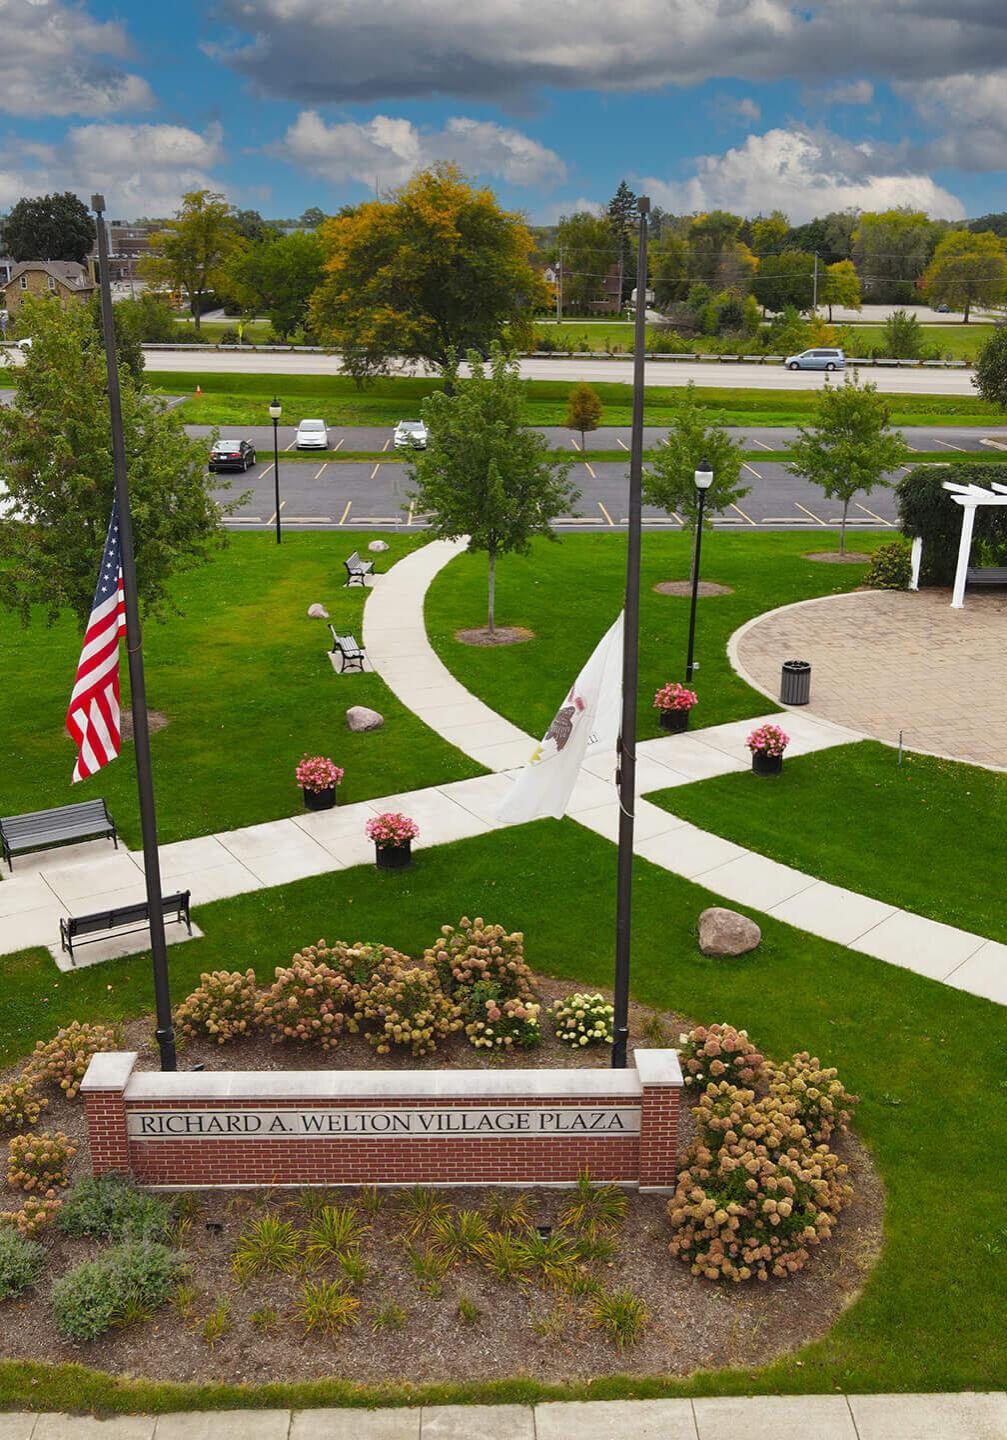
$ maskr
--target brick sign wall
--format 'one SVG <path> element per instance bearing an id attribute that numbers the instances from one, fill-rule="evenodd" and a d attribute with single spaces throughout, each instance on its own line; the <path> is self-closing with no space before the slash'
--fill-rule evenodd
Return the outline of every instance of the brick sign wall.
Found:
<path id="1" fill-rule="evenodd" d="M 675 1051 L 637 1050 L 634 1067 L 622 1071 L 577 1069 L 488 1071 L 381 1071 L 160 1073 L 134 1071 L 135 1052 L 96 1054 L 83 1081 L 94 1173 L 113 1169 L 132 1173 L 140 1184 L 162 1187 L 375 1184 L 431 1184 L 566 1185 L 586 1168 L 597 1179 L 658 1190 L 674 1186 L 681 1076 Z"/>

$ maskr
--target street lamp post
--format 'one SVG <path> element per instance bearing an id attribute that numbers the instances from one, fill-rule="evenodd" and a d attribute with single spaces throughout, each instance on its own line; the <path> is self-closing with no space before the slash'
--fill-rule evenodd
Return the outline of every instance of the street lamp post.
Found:
<path id="1" fill-rule="evenodd" d="M 705 496 L 713 481 L 713 473 L 705 457 L 694 473 L 694 482 L 699 495 L 699 501 L 693 557 L 691 603 L 686 671 L 686 683 L 691 682 L 694 670 L 694 646 L 702 532 Z"/>
<path id="2" fill-rule="evenodd" d="M 272 420 L 274 435 L 274 478 L 275 502 L 276 543 L 281 544 L 281 530 L 278 449 L 278 423 L 282 413 L 282 406 L 275 396 L 269 407 L 269 413 Z"/>

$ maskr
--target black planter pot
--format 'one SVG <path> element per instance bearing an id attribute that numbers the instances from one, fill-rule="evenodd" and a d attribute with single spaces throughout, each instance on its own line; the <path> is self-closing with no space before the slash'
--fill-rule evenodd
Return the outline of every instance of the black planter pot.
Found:
<path id="1" fill-rule="evenodd" d="M 687 730 L 689 723 L 690 709 L 683 709 L 661 710 L 659 714 L 659 722 L 662 729 L 670 733 L 681 733 Z"/>
<path id="2" fill-rule="evenodd" d="M 303 794 L 305 807 L 309 810 L 316 811 L 329 809 L 334 807 L 336 803 L 336 789 L 334 785 L 320 790 L 303 789 Z"/>
<path id="3" fill-rule="evenodd" d="M 402 845 L 394 846 L 376 846 L 376 865 L 378 869 L 397 870 L 408 868 L 411 864 L 411 840 L 406 840 Z"/>
<path id="4" fill-rule="evenodd" d="M 764 751 L 752 751 L 752 770 L 754 774 L 767 776 L 772 775 L 779 775 L 782 771 L 784 755 L 772 755 Z"/>

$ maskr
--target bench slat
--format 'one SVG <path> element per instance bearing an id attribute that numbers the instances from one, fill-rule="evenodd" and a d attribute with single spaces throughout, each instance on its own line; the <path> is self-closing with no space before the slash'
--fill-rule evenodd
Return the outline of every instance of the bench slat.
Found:
<path id="1" fill-rule="evenodd" d="M 149 923 L 149 906 L 146 900 L 100 912 L 60 919 L 61 947 L 73 957 L 73 942 L 83 936 L 97 936 L 114 932 L 129 933 L 130 929 L 145 928 Z M 187 925 L 191 935 L 190 906 L 190 890 L 162 896 L 161 907 L 165 919 L 172 918 Z M 92 943 L 86 939 L 81 943 Z"/>
<path id="2" fill-rule="evenodd" d="M 117 847 L 117 830 L 103 797 L 65 806 L 13 816 L 0 817 L 0 839 L 3 855 L 10 865 L 13 854 L 66 842 L 110 835 Z"/>

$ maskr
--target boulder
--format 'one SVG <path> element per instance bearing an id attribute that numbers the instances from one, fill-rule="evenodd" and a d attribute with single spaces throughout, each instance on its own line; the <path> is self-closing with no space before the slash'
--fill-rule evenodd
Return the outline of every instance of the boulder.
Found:
<path id="1" fill-rule="evenodd" d="M 370 552 L 380 553 L 385 552 L 389 549 L 387 542 L 379 539 L 369 543 L 368 548 Z"/>
<path id="2" fill-rule="evenodd" d="M 357 732 L 366 732 L 381 729 L 384 723 L 384 718 L 378 711 L 362 706 L 352 706 L 346 712 L 347 725 L 350 731 Z"/>
<path id="3" fill-rule="evenodd" d="M 308 618 L 320 618 L 325 620 L 329 619 L 329 614 L 323 605 L 315 603 L 308 607 Z"/>
<path id="4" fill-rule="evenodd" d="M 761 941 L 761 929 L 755 922 L 743 915 L 723 907 L 711 907 L 703 911 L 699 918 L 699 945 L 704 954 L 714 956 L 734 956 L 744 954 L 758 947 Z"/>

